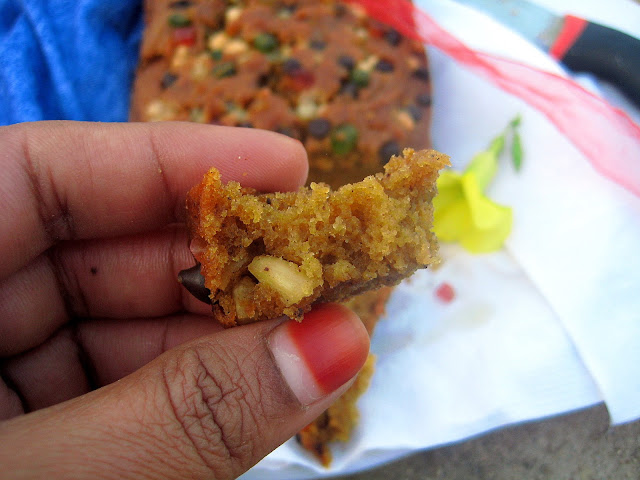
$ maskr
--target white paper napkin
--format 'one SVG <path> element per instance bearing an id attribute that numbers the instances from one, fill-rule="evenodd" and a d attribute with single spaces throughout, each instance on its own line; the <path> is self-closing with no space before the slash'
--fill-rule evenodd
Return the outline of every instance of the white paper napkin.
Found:
<path id="1" fill-rule="evenodd" d="M 583 155 L 538 112 L 461 67 L 436 50 L 430 52 L 435 95 L 433 137 L 437 148 L 451 155 L 455 167 L 462 167 L 518 113 L 522 116 L 521 132 L 525 156 L 522 171 L 516 174 L 505 158 L 489 196 L 514 208 L 514 229 L 503 251 L 488 255 L 471 255 L 454 245 L 442 246 L 443 266 L 435 271 L 421 271 L 396 289 L 372 340 L 372 351 L 378 355 L 377 369 L 368 392 L 358 402 L 363 417 L 350 442 L 333 447 L 334 463 L 326 470 L 291 440 L 245 474 L 244 479 L 299 479 L 329 476 L 368 468 L 410 452 L 457 441 L 503 426 L 565 412 L 605 401 L 615 423 L 640 418 L 640 199 L 597 174 Z M 563 72 L 549 57 L 488 17 L 446 0 L 425 0 L 415 2 L 439 23 L 471 47 L 506 56 L 554 72 Z M 640 23 L 640 8 L 629 1 L 606 2 L 606 19 L 610 25 L 616 8 L 622 19 L 621 30 Z M 582 2 L 571 11 L 599 20 L 600 2 Z M 445 281 L 453 287 L 455 296 L 449 304 L 438 299 L 434 290 Z M 559 12 L 562 2 L 551 2 Z"/>

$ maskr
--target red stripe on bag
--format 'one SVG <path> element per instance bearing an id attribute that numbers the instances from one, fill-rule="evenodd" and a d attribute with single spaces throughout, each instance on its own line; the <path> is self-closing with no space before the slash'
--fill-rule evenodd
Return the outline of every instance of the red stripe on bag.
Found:
<path id="1" fill-rule="evenodd" d="M 640 197 L 640 127 L 634 123 L 626 113 L 611 106 L 570 79 L 497 56 L 473 50 L 442 28 L 430 17 L 407 0 L 346 0 L 365 7 L 370 16 L 394 28 L 406 36 L 416 39 L 437 48 L 474 72 L 490 80 L 501 89 L 522 99 L 545 115 L 590 161 L 596 170 L 636 195 Z"/>

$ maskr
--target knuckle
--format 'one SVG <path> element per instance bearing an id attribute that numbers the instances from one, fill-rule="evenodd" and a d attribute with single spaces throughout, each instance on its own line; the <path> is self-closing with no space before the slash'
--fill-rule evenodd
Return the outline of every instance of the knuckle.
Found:
<path id="1" fill-rule="evenodd" d="M 250 467 L 256 461 L 255 440 L 260 437 L 260 418 L 263 414 L 259 380 L 252 381 L 244 374 L 237 354 L 226 353 L 222 350 L 206 356 L 196 348 L 185 350 L 164 368 L 164 380 L 171 410 L 181 436 L 186 445 L 217 478 L 232 478 Z"/>

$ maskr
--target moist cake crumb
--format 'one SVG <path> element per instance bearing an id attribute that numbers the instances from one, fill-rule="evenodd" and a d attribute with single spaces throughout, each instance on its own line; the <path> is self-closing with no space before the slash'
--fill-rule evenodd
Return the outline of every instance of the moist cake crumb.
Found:
<path id="1" fill-rule="evenodd" d="M 379 287 L 394 285 L 414 272 L 437 261 L 437 241 L 432 231 L 433 207 L 438 171 L 448 164 L 448 157 L 435 151 L 405 149 L 402 156 L 394 156 L 384 167 L 384 171 L 354 184 L 348 184 L 334 190 L 324 183 L 314 183 L 295 192 L 259 193 L 236 182 L 223 183 L 216 168 L 209 171 L 202 182 L 190 191 L 187 199 L 188 221 L 192 252 L 199 263 L 208 289 L 215 318 L 227 327 L 286 315 L 297 320 L 316 302 L 337 302 Z"/>

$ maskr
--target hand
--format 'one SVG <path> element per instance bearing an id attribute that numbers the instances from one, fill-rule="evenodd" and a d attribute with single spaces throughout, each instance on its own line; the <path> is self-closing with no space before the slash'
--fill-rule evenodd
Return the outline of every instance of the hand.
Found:
<path id="1" fill-rule="evenodd" d="M 4 473 L 22 478 L 235 478 L 310 422 L 344 392 L 366 358 L 369 339 L 361 323 L 353 313 L 338 305 L 327 305 L 310 312 L 302 323 L 276 320 L 223 330 L 211 320 L 209 307 L 192 298 L 175 280 L 179 271 L 193 265 L 183 221 L 185 194 L 213 164 L 226 180 L 235 180 L 263 191 L 295 189 L 303 183 L 307 172 L 306 153 L 299 142 L 270 132 L 179 123 L 149 124 L 91 124 L 68 122 L 45 122 L 0 128 L 0 417 L 0 461 Z"/>

